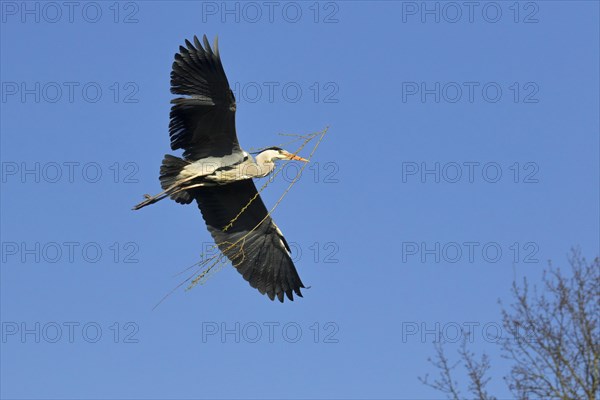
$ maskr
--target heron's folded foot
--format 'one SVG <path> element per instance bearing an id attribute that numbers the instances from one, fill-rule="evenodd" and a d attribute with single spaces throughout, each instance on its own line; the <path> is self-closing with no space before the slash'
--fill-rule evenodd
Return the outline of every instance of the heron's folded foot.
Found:
<path id="1" fill-rule="evenodd" d="M 133 207 L 132 210 L 137 210 L 155 202 L 156 202 L 156 197 L 153 197 L 147 194 L 146 193 L 143 197 L 146 199 Z"/>

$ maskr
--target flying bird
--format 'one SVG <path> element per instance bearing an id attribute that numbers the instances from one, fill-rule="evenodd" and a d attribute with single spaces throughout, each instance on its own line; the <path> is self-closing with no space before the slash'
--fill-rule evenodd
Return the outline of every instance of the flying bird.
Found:
<path id="1" fill-rule="evenodd" d="M 136 210 L 168 197 L 180 204 L 189 204 L 195 200 L 211 235 L 220 250 L 249 284 L 273 300 L 276 296 L 280 302 L 284 302 L 284 295 L 293 302 L 293 294 L 302 297 L 301 288 L 305 288 L 291 258 L 291 250 L 281 231 L 274 222 L 259 195 L 252 178 L 263 178 L 273 171 L 277 160 L 296 160 L 304 162 L 308 160 L 277 147 L 270 147 L 257 154 L 255 158 L 239 146 L 235 124 L 236 101 L 225 74 L 220 57 L 217 37 L 212 49 L 205 34 L 203 38 L 204 47 L 195 35 L 192 44 L 188 39 L 175 55 L 171 75 L 171 93 L 181 96 L 171 100 L 169 131 L 171 150 L 183 149 L 183 158 L 167 154 L 162 161 L 159 179 L 163 191 L 155 196 L 145 195 L 146 199 L 132 208 Z"/>

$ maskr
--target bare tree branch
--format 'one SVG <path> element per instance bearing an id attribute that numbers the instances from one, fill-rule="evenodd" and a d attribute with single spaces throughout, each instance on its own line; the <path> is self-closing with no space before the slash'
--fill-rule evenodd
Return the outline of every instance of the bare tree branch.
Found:
<path id="1" fill-rule="evenodd" d="M 422 383 L 433 388 L 443 393 L 447 396 L 447 399 L 456 400 L 460 400 L 460 393 L 456 387 L 457 382 L 453 381 L 452 374 L 452 370 L 454 370 L 458 364 L 458 361 L 451 366 L 444 352 L 443 346 L 442 342 L 437 342 L 433 345 L 436 351 L 436 355 L 434 359 L 430 358 L 428 360 L 439 372 L 439 378 L 430 383 L 429 376 L 427 375 L 418 378 Z"/>
<path id="2" fill-rule="evenodd" d="M 572 271 L 567 275 L 550 264 L 544 273 L 540 290 L 535 286 L 531 289 L 526 278 L 519 284 L 514 280 L 512 287 L 513 302 L 508 309 L 501 306 L 503 328 L 512 334 L 500 342 L 502 356 L 512 362 L 510 375 L 503 377 L 511 393 L 518 399 L 579 399 L 596 400 L 600 394 L 600 258 L 596 257 L 592 262 L 587 262 L 578 249 L 573 249 L 568 260 Z M 477 400 L 495 400 L 486 389 L 490 379 L 486 376 L 490 368 L 490 361 L 485 353 L 478 362 L 473 352 L 467 350 L 466 337 L 457 353 L 467 372 L 468 380 L 467 389 Z M 430 384 L 426 378 L 419 378 L 422 382 L 456 400 L 460 399 L 458 385 L 451 374 L 457 363 L 452 366 L 444 353 L 443 344 L 439 342 L 436 346 L 437 358 L 430 363 L 440 371 L 440 378 Z"/>

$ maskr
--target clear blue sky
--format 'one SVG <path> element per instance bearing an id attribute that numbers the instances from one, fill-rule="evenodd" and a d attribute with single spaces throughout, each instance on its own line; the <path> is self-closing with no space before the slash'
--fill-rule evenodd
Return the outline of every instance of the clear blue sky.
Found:
<path id="1" fill-rule="evenodd" d="M 431 371 L 426 359 L 432 354 L 436 328 L 448 339 L 456 338 L 456 328 L 474 326 L 473 350 L 489 352 L 494 366 L 491 387 L 499 397 L 509 397 L 501 378 L 508 366 L 493 343 L 500 320 L 497 299 L 507 300 L 513 276 L 538 279 L 548 259 L 564 266 L 570 246 L 579 245 L 589 259 L 599 253 L 599 3 L 550 1 L 477 3 L 472 9 L 459 3 L 415 2 L 315 2 L 231 3 L 180 1 L 99 2 L 78 4 L 1 2 L 1 156 L 2 162 L 1 225 L 1 396 L 5 398 L 439 398 L 416 378 Z M 224 66 L 238 99 L 237 123 L 239 140 L 246 150 L 284 142 L 278 133 L 310 133 L 331 126 L 311 165 L 273 215 L 294 248 L 297 268 L 309 290 L 295 303 L 273 303 L 253 289 L 230 266 L 217 273 L 205 285 L 175 293 L 153 311 L 156 302 L 183 279 L 174 275 L 196 261 L 211 239 L 196 207 L 165 201 L 136 213 L 129 209 L 145 194 L 159 191 L 157 173 L 163 154 L 168 153 L 169 74 L 174 53 L 184 39 L 206 33 L 211 39 L 218 34 Z M 288 183 L 280 176 L 262 195 L 267 205 L 273 205 Z"/>

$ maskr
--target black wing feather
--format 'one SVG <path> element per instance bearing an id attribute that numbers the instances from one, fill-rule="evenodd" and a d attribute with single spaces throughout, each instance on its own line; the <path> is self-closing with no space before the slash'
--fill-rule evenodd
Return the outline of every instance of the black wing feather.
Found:
<path id="1" fill-rule="evenodd" d="M 208 157 L 222 157 L 234 154 L 233 162 L 239 161 L 243 157 L 236 134 L 235 123 L 236 104 L 220 59 L 217 42 L 215 39 L 215 52 L 211 49 L 208 39 L 204 36 L 204 48 L 198 39 L 195 35 L 193 45 L 189 40 L 185 41 L 186 47 L 180 46 L 179 51 L 175 56 L 171 74 L 171 93 L 179 95 L 189 96 L 172 99 L 169 129 L 172 149 L 184 149 L 184 159 L 195 160 Z"/>
<path id="2" fill-rule="evenodd" d="M 260 196 L 256 197 L 232 225 L 225 232 L 224 229 L 258 192 L 252 180 L 248 179 L 225 185 L 199 188 L 193 190 L 192 194 L 198 204 L 209 231 L 219 248 L 247 282 L 262 294 L 267 294 L 272 301 L 276 297 L 283 303 L 284 295 L 293 302 L 293 292 L 302 297 L 301 290 L 304 286 L 291 259 L 287 244 L 270 217 Z M 231 247 L 232 244 L 239 241 L 238 245 Z"/>

